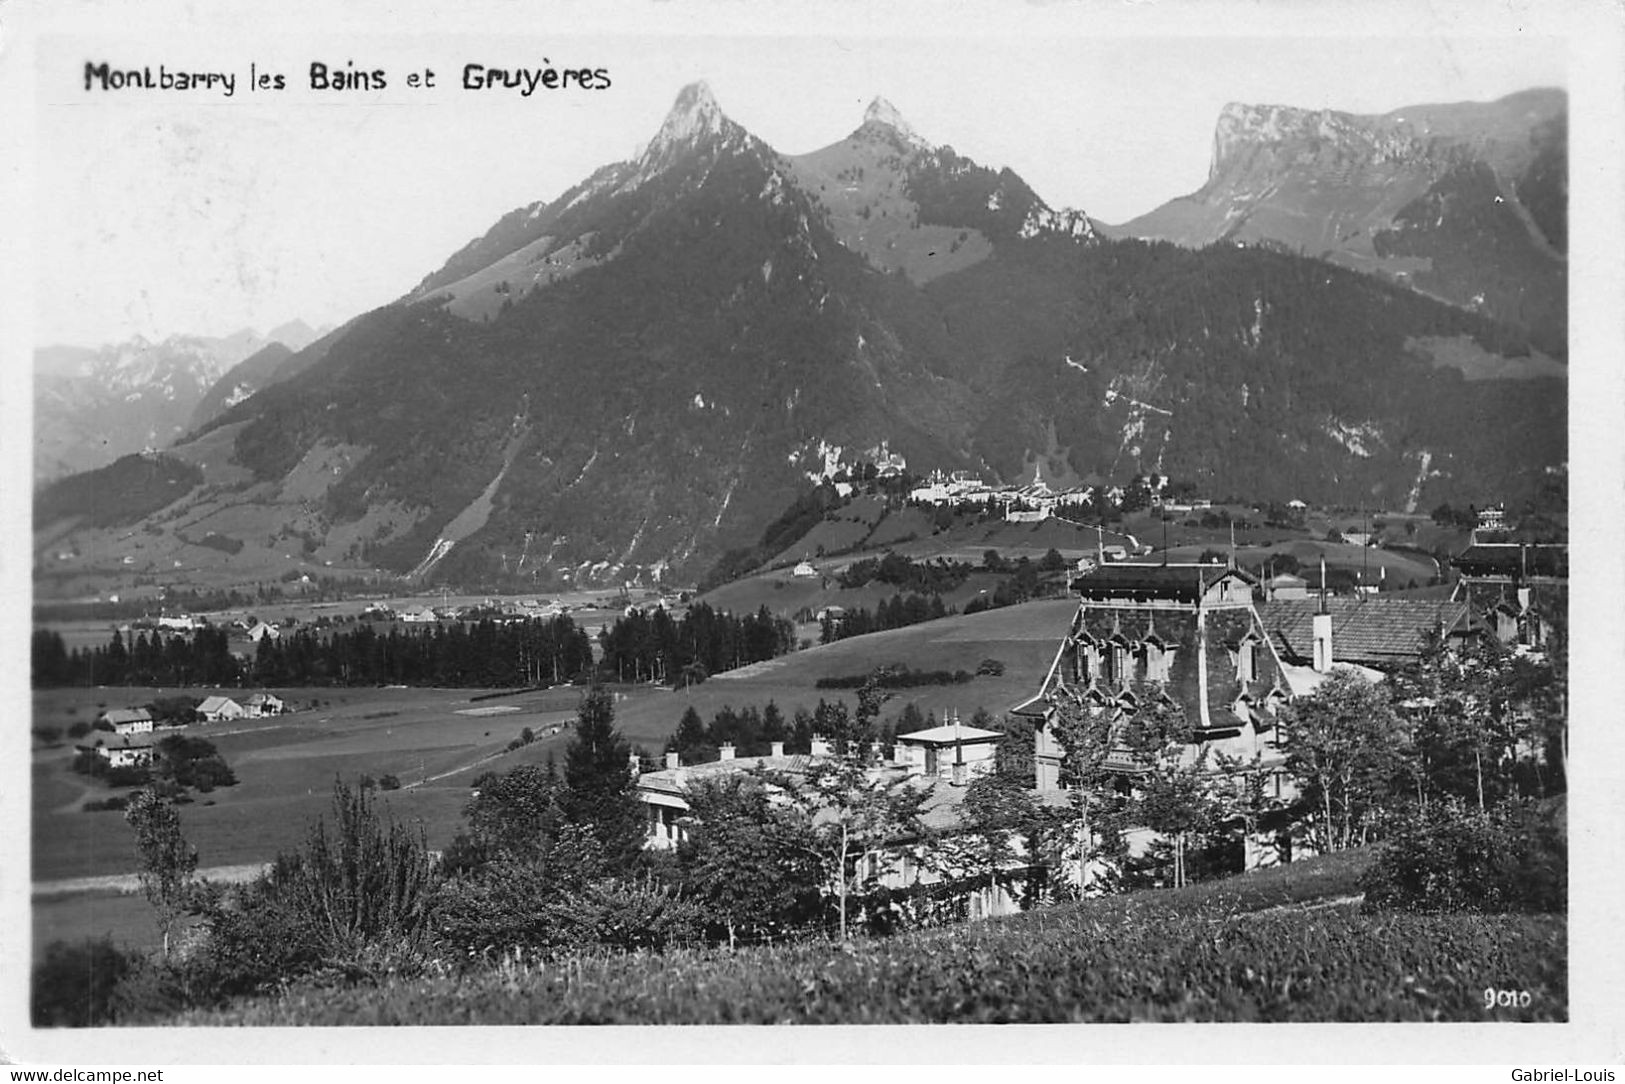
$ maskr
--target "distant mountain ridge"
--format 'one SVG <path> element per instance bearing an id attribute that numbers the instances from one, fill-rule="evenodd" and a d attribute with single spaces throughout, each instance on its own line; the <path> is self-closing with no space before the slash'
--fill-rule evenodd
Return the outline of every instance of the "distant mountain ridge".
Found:
<path id="1" fill-rule="evenodd" d="M 101 347 L 47 346 L 35 350 L 34 370 L 35 482 L 102 466 L 132 452 L 163 447 L 187 431 L 196 409 L 228 371 L 272 342 L 294 352 L 308 346 L 319 334 L 297 319 L 280 325 L 264 337 L 247 328 L 224 337 L 173 335 L 155 344 L 139 335 L 125 342 Z"/>
<path id="2" fill-rule="evenodd" d="M 1531 357 L 1526 332 L 1383 281 L 1288 252 L 1229 245 L 1197 250 L 1109 239 L 1083 211 L 1052 208 L 1018 176 L 929 144 L 881 99 L 848 137 L 812 153 L 785 157 L 725 116 L 704 83 L 684 88 L 656 135 L 633 159 L 604 166 L 559 196 L 505 214 L 397 302 L 361 316 L 292 356 L 259 359 L 274 381 L 223 409 L 169 453 L 203 479 L 145 519 L 143 545 L 185 562 L 208 534 L 338 567 L 382 567 L 423 581 L 619 583 L 638 575 L 698 578 L 724 551 L 747 545 L 810 483 L 865 461 L 974 470 L 991 479 L 1120 480 L 1151 470 L 1194 481 L 1208 494 L 1413 506 L 1529 493 L 1566 457 L 1565 383 Z M 67 498 L 39 504 L 72 516 Z"/>
<path id="3" fill-rule="evenodd" d="M 1271 244 L 1383 276 L 1527 330 L 1541 349 L 1559 358 L 1566 355 L 1567 95 L 1559 89 L 1533 89 L 1490 102 L 1410 106 L 1377 116 L 1231 102 L 1217 119 L 1209 178 L 1200 190 L 1105 231 L 1112 236 L 1163 240 L 1194 248 L 1223 241 Z"/>

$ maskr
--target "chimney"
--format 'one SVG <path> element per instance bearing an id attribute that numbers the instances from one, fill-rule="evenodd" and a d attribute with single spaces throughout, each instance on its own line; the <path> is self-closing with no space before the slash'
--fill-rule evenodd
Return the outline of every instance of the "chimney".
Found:
<path id="1" fill-rule="evenodd" d="M 771 742 L 771 756 L 776 757 L 784 757 L 784 742 L 780 741 Z"/>
<path id="2" fill-rule="evenodd" d="M 719 753 L 719 759 L 722 761 L 731 761 L 735 759 L 736 748 L 734 744 L 730 742 L 720 746 Z"/>
<path id="3" fill-rule="evenodd" d="M 681 766 L 680 755 L 677 751 L 670 751 L 665 754 L 665 766 L 667 770 L 673 770 L 677 769 Z"/>
<path id="4" fill-rule="evenodd" d="M 1313 669 L 1317 672 L 1324 673 L 1330 670 L 1333 661 L 1332 620 L 1330 613 L 1321 612 L 1313 616 Z"/>
<path id="5" fill-rule="evenodd" d="M 821 735 L 816 734 L 812 736 L 810 747 L 810 754 L 815 757 L 825 757 L 829 756 L 831 752 L 829 744 L 826 738 Z"/>

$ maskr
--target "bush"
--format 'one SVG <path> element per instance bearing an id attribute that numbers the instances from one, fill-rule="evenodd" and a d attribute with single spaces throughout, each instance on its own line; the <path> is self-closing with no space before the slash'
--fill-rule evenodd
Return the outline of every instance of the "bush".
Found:
<path id="1" fill-rule="evenodd" d="M 1508 801 L 1484 813 L 1452 801 L 1440 801 L 1402 824 L 1362 882 L 1368 912 L 1399 911 L 1422 913 L 1457 912 L 1499 913 L 1504 912 L 1565 913 L 1567 892 L 1566 840 L 1561 825 L 1534 805 Z"/>
<path id="2" fill-rule="evenodd" d="M 92 729 L 91 725 L 86 721 L 80 720 L 70 725 L 67 730 L 67 733 L 70 738 L 77 739 L 81 738 L 89 734 Z"/>
<path id="3" fill-rule="evenodd" d="M 106 759 L 93 751 L 81 751 L 76 754 L 71 764 L 71 770 L 80 774 L 86 774 L 97 777 L 105 776 L 110 768 Z"/>
<path id="4" fill-rule="evenodd" d="M 987 658 L 980 662 L 975 672 L 977 676 L 1002 676 L 1005 670 L 1005 664 L 1000 660 L 993 658 Z"/>
<path id="5" fill-rule="evenodd" d="M 380 790 L 391 791 L 400 789 L 401 783 L 399 777 L 393 774 L 385 774 L 379 777 L 378 784 Z"/>
<path id="6" fill-rule="evenodd" d="M 112 1021 L 115 988 L 135 965 L 138 957 L 116 947 L 109 936 L 98 940 L 88 939 L 75 943 L 54 941 L 47 946 L 44 957 L 32 971 L 31 1023 L 37 1027 L 87 1027 L 103 1025 Z"/>

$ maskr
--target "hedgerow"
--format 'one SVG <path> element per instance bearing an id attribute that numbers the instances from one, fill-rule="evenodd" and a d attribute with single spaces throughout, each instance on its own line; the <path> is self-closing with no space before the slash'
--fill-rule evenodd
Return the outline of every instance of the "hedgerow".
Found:
<path id="1" fill-rule="evenodd" d="M 1207 1021 L 1566 1020 L 1566 920 L 1558 915 L 1367 915 L 1337 895 L 1356 883 L 1364 859 L 1314 863 L 1216 885 L 1096 900 L 946 929 L 845 944 L 825 941 L 743 949 L 669 950 L 659 955 L 590 956 L 547 965 L 510 964 L 455 976 L 386 981 L 376 988 L 295 988 L 282 997 L 183 1017 L 182 1023 L 267 1025 L 398 1024 L 631 1024 Z M 1528 992 L 1513 1008 L 1485 1008 L 1486 989 Z M 1307 909 L 1293 900 L 1333 897 Z"/>

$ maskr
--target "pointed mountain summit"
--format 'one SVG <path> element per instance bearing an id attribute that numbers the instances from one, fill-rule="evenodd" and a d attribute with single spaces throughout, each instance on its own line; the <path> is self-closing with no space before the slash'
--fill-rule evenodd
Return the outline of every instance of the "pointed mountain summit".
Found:
<path id="1" fill-rule="evenodd" d="M 718 104 L 708 84 L 703 79 L 682 88 L 656 135 L 650 141 L 637 161 L 635 178 L 631 183 L 640 183 L 652 175 L 670 167 L 684 153 L 713 142 L 723 145 L 742 142 L 748 137 L 744 129 L 726 116 Z"/>
<path id="2" fill-rule="evenodd" d="M 202 474 L 190 494 L 165 486 L 141 497 L 167 506 L 186 499 L 186 530 L 94 527 L 89 535 L 40 534 L 57 552 L 78 545 L 97 569 L 122 561 L 196 561 L 208 531 L 243 542 L 241 554 L 203 554 L 241 567 L 386 570 L 414 581 L 533 588 L 728 576 L 797 541 L 768 527 L 829 509 L 808 484 L 901 456 L 912 471 L 967 469 L 1002 480 L 1039 476 L 1057 490 L 1091 475 L 1120 482 L 1153 472 L 1261 499 L 1390 500 L 1410 508 L 1531 493 L 1567 455 L 1564 382 L 1540 377 L 1463 380 L 1443 362 L 1503 372 L 1529 356 L 1524 340 L 1484 317 L 1325 263 L 1249 244 L 1192 249 L 1101 241 L 1083 212 L 1052 209 L 1019 175 L 922 142 L 882 98 L 849 136 L 810 154 L 785 157 L 726 117 L 703 83 L 685 87 L 649 142 L 555 196 L 511 210 L 399 301 L 362 315 L 290 357 L 261 359 L 276 380 L 242 399 L 236 377 L 223 386 L 222 412 L 165 453 Z M 57 521 L 96 516 L 95 487 L 76 481 L 42 504 Z M 1270 119 L 1241 117 L 1221 172 L 1289 161 L 1249 150 L 1242 129 Z M 1542 189 L 1533 177 L 1518 191 L 1539 221 Z M 96 486 L 128 486 L 126 474 L 111 469 Z"/>
<path id="3" fill-rule="evenodd" d="M 928 149 L 929 145 L 907 122 L 893 104 L 883 97 L 877 96 L 866 109 L 859 131 L 868 128 L 888 129 L 900 138 L 906 149 L 910 147 Z"/>

